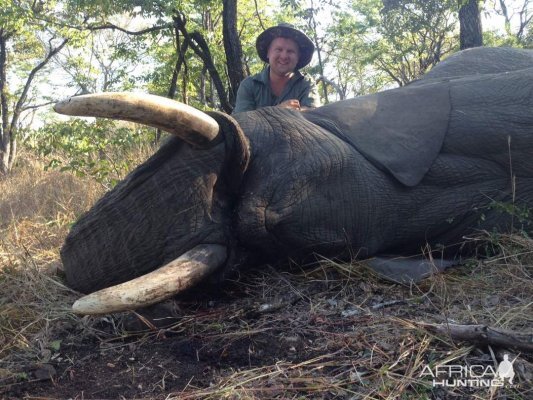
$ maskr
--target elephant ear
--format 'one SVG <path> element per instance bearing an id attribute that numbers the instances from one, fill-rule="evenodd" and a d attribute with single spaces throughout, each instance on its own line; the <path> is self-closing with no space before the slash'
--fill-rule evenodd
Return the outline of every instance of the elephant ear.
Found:
<path id="1" fill-rule="evenodd" d="M 330 131 L 350 144 L 365 156 L 368 160 L 379 168 L 389 172 L 400 182 L 407 186 L 415 186 L 421 181 L 439 153 L 447 130 L 451 106 L 448 83 L 436 83 L 422 86 L 405 87 L 334 103 L 302 113 L 306 119 Z"/>

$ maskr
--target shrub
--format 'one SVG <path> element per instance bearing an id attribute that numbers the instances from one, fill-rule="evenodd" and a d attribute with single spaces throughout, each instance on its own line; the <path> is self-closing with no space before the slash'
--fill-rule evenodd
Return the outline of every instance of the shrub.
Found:
<path id="1" fill-rule="evenodd" d="M 84 119 L 73 119 L 67 122 L 57 122 L 48 124 L 34 133 L 26 142 L 28 147 L 35 150 L 48 161 L 45 169 L 58 169 L 62 171 L 69 171 L 78 176 L 87 176 L 91 177 L 108 189 L 112 187 L 148 153 L 153 150 L 150 141 L 150 129 L 132 124 L 102 119 L 91 121 Z"/>

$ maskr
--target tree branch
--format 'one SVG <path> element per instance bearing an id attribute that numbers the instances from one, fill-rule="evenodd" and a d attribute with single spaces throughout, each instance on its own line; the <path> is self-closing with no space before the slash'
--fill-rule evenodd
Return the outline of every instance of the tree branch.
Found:
<path id="1" fill-rule="evenodd" d="M 51 25 L 82 31 L 88 30 L 91 31 L 103 30 L 107 29 L 116 30 L 123 32 L 129 35 L 137 36 L 156 31 L 172 28 L 173 24 L 169 23 L 161 25 L 152 26 L 152 27 L 143 29 L 139 31 L 131 31 L 109 22 L 105 22 L 102 24 L 90 24 L 84 25 L 88 19 L 86 17 L 82 25 L 76 25 L 65 23 L 58 22 L 47 18 L 42 16 L 36 16 L 36 20 L 37 19 Z"/>
<path id="2" fill-rule="evenodd" d="M 123 32 L 129 35 L 137 36 L 156 31 L 172 28 L 172 24 L 167 24 L 155 26 L 138 31 L 131 31 L 111 23 L 106 23 L 102 25 L 89 25 L 85 28 L 91 31 L 103 30 L 107 29 L 116 30 Z M 76 29 L 80 29 L 82 28 L 76 27 L 70 27 Z"/>
<path id="3" fill-rule="evenodd" d="M 57 47 L 53 48 L 51 43 L 52 39 L 50 39 L 49 44 L 50 48 L 48 53 L 44 59 L 36 66 L 30 72 L 27 79 L 22 92 L 18 100 L 14 109 L 11 123 L 10 128 L 10 135 L 12 135 L 16 126 L 25 101 L 32 82 L 38 72 L 49 62 L 51 58 L 55 55 L 66 45 L 69 40 L 68 38 L 65 38 Z"/>
<path id="4" fill-rule="evenodd" d="M 207 43 L 203 37 L 199 32 L 195 32 L 189 33 L 186 27 L 186 21 L 185 16 L 178 12 L 177 11 L 173 18 L 176 26 L 182 34 L 185 40 L 188 41 L 190 47 L 203 62 L 209 72 L 217 91 L 221 104 L 223 110 L 229 114 L 232 110 L 232 106 L 228 101 L 225 89 L 219 74 L 215 66 Z"/>
<path id="5" fill-rule="evenodd" d="M 257 0 L 254 0 L 255 8 L 255 14 L 258 19 L 259 22 L 261 26 L 262 31 L 266 30 L 265 26 L 261 17 L 261 12 L 260 14 L 258 5 Z"/>
<path id="6" fill-rule="evenodd" d="M 21 108 L 21 111 L 25 111 L 33 109 L 37 109 L 43 107 L 53 104 L 54 104 L 58 101 L 50 101 L 45 103 L 33 105 L 27 106 Z"/>
<path id="7" fill-rule="evenodd" d="M 318 80 L 318 81 L 322 81 L 325 84 L 330 86 L 334 88 L 339 96 L 340 101 L 345 99 L 345 94 L 341 87 L 338 84 L 322 75 Z"/>
<path id="8" fill-rule="evenodd" d="M 450 324 L 435 324 L 423 322 L 414 322 L 415 325 L 422 327 L 433 333 L 445 335 L 449 336 L 454 340 L 471 342 L 477 345 L 491 345 L 499 347 L 513 348 L 530 353 L 533 353 L 533 334 L 528 334 L 506 330 L 497 329 L 486 325 L 472 325 Z"/>

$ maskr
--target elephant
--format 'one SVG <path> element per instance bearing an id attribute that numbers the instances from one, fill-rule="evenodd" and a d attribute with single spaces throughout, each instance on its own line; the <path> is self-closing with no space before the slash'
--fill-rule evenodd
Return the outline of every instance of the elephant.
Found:
<path id="1" fill-rule="evenodd" d="M 74 224 L 60 251 L 68 286 L 87 295 L 74 303 L 74 311 L 81 314 L 105 314 L 158 303 L 217 273 L 255 263 L 273 263 L 291 259 L 307 262 L 317 256 L 366 259 L 383 256 L 419 254 L 423 247 L 442 251 L 447 260 L 470 251 L 463 238 L 480 231 L 508 232 L 517 228 L 532 232 L 527 219 L 520 217 L 533 203 L 533 142 L 533 50 L 479 47 L 451 55 L 418 80 L 404 86 L 303 111 L 267 107 L 231 116 L 220 112 L 202 112 L 167 98 L 131 93 L 103 93 L 72 97 L 56 104 L 55 111 L 69 115 L 105 117 L 139 122 L 171 132 L 173 136 L 102 198 Z"/>

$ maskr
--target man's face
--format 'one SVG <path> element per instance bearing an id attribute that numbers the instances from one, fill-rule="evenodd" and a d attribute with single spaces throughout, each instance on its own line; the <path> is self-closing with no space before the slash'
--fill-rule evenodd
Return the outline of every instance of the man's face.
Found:
<path id="1" fill-rule="evenodd" d="M 295 69 L 299 59 L 299 48 L 296 42 L 290 38 L 276 37 L 271 43 L 268 49 L 267 55 L 271 71 L 276 74 L 282 76 L 292 73 Z"/>

